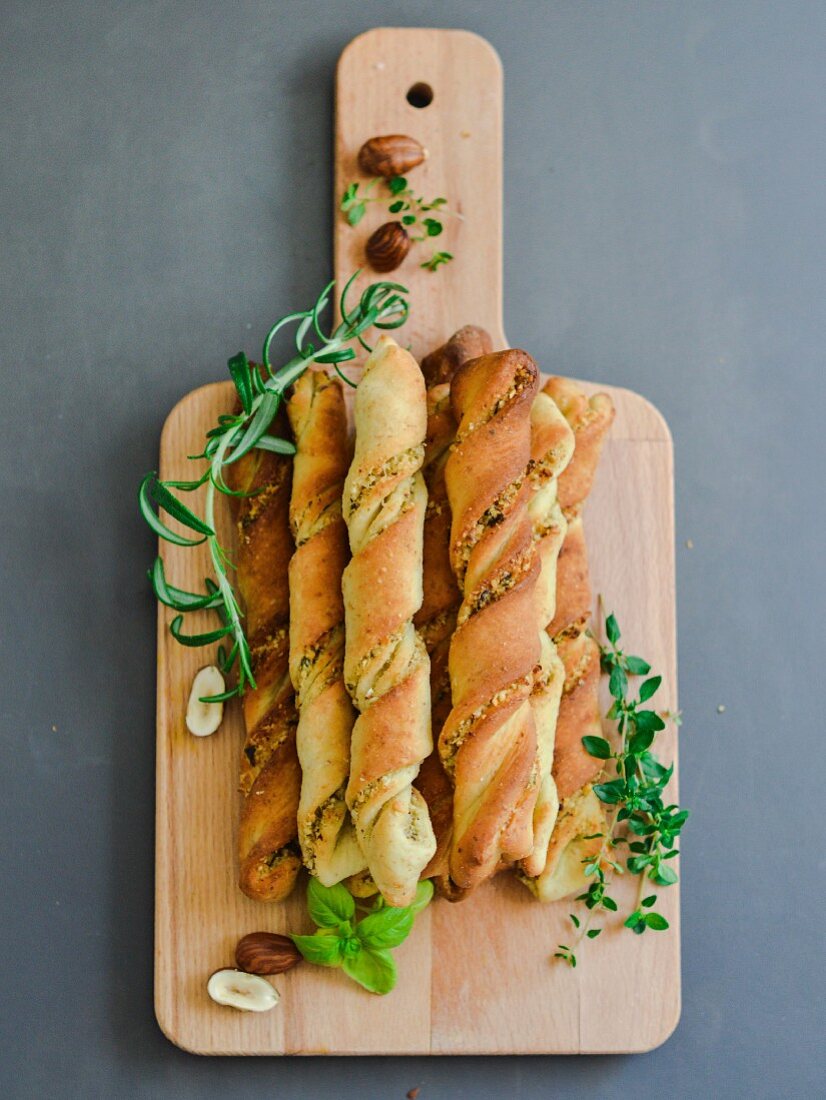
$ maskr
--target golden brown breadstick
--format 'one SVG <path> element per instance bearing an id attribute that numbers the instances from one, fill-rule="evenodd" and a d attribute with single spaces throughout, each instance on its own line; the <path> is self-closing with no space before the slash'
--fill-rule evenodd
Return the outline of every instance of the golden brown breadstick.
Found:
<path id="1" fill-rule="evenodd" d="M 604 831 L 605 813 L 591 787 L 603 765 L 585 751 L 581 737 L 601 734 L 601 718 L 598 693 L 600 670 L 599 646 L 587 631 L 592 601 L 582 517 L 583 505 L 592 485 L 602 445 L 615 413 L 609 397 L 601 393 L 589 399 L 573 381 L 556 377 L 547 383 L 543 391 L 553 398 L 574 432 L 575 448 L 571 462 L 559 478 L 558 494 L 568 525 L 557 568 L 557 607 L 548 631 L 555 642 L 566 673 L 559 709 L 553 769 L 561 809 L 549 843 L 545 868 L 538 877 L 523 879 L 540 900 L 552 901 L 580 891 L 587 885 L 583 873 L 584 861 L 601 851 L 602 838 L 584 839 Z"/>
<path id="2" fill-rule="evenodd" d="M 534 837 L 533 851 L 522 861 L 523 868 L 530 877 L 540 874 L 545 865 L 549 840 L 555 823 L 559 806 L 556 785 L 552 775 L 557 720 L 564 679 L 564 668 L 553 641 L 545 630 L 555 611 L 557 559 L 566 533 L 567 524 L 558 500 L 558 480 L 570 462 L 574 447 L 574 435 L 567 421 L 554 402 L 546 393 L 540 392 L 535 398 L 531 411 L 531 458 L 529 478 L 534 492 L 529 505 L 534 539 L 540 559 L 541 570 L 535 593 L 535 619 L 541 642 L 540 665 L 535 675 L 531 699 L 536 726 L 539 770 L 539 790 L 533 819 Z"/>
<path id="3" fill-rule="evenodd" d="M 299 799 L 300 771 L 295 745 L 296 712 L 288 665 L 288 631 L 289 609 L 288 567 L 293 548 L 289 517 L 292 462 L 289 458 L 256 448 L 228 467 L 226 480 L 231 489 L 256 495 L 231 498 L 237 526 L 238 542 L 236 557 L 239 590 L 246 612 L 246 630 L 250 645 L 256 687 L 245 692 L 243 707 L 247 735 L 241 759 L 239 787 L 243 795 L 239 829 L 240 887 L 248 896 L 260 901 L 279 901 L 292 890 L 301 862 L 296 836 L 296 813 Z M 279 431 L 284 434 L 287 422 L 282 416 Z"/>
<path id="4" fill-rule="evenodd" d="M 526 353 L 513 350 L 474 359 L 459 369 L 452 383 L 453 408 L 458 422 L 457 438 L 446 465 L 446 483 L 452 513 L 451 562 L 463 595 L 449 660 L 453 706 L 438 743 L 442 759 L 455 788 L 450 874 L 459 889 L 471 889 L 495 873 L 503 864 L 525 858 L 533 848 L 533 814 L 538 788 L 536 728 L 529 698 L 541 651 L 534 602 L 540 567 L 527 508 L 532 492 L 526 473 L 530 456 L 530 411 L 538 386 L 537 366 Z"/>
<path id="5" fill-rule="evenodd" d="M 347 687 L 359 713 L 352 734 L 350 775 L 346 796 L 371 876 L 390 906 L 405 906 L 413 900 L 420 873 L 435 853 L 436 844 L 425 801 L 413 785 L 422 762 L 432 750 L 430 723 L 429 661 L 424 644 L 412 621 L 422 602 L 422 533 L 427 494 L 421 472 L 427 419 L 424 380 L 415 359 L 384 334 L 367 360 L 355 397 L 355 454 L 345 482 L 343 508 L 353 556 L 343 575 L 346 628 L 345 675 Z"/>
<path id="6" fill-rule="evenodd" d="M 428 492 L 428 501 L 424 525 L 423 581 L 424 602 L 413 621 L 422 634 L 431 662 L 431 711 L 433 741 L 437 740 L 451 708 L 448 654 L 461 596 L 450 562 L 450 510 L 444 476 L 446 462 L 456 429 L 450 398 L 450 382 L 456 370 L 468 360 L 490 352 L 492 345 L 488 333 L 475 326 L 465 326 L 452 336 L 447 343 L 422 360 L 422 370 L 428 387 L 428 420 L 423 472 Z M 433 879 L 438 892 L 454 901 L 464 896 L 449 879 L 448 862 L 452 831 L 453 787 L 444 770 L 438 751 L 434 750 L 423 764 L 415 785 L 427 802 L 437 843 L 437 851 L 421 876 Z"/>
<path id="7" fill-rule="evenodd" d="M 346 526 L 341 511 L 341 495 L 350 457 L 346 411 L 341 385 L 322 372 L 308 372 L 297 381 L 287 407 L 296 445 L 289 517 L 296 546 L 290 565 L 290 672 L 299 713 L 296 742 L 302 772 L 301 793 L 298 809 L 298 836 L 305 865 L 324 885 L 331 886 L 366 866 L 344 798 L 350 763 L 350 739 L 355 713 L 344 683 L 344 606 L 341 591 L 342 574 L 349 557 Z"/>

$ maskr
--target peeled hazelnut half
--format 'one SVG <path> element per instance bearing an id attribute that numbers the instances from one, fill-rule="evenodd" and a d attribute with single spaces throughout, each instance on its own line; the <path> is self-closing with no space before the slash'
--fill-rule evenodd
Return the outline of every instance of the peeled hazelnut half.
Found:
<path id="1" fill-rule="evenodd" d="M 378 272 L 389 272 L 400 266 L 406 257 L 411 247 L 411 241 L 403 225 L 398 222 L 388 222 L 377 228 L 368 239 L 365 248 L 366 257 L 371 267 Z"/>
<path id="2" fill-rule="evenodd" d="M 223 702 L 209 703 L 202 702 L 201 698 L 222 694 L 226 688 L 224 678 L 217 666 L 207 666 L 198 672 L 193 681 L 186 712 L 186 726 L 194 736 L 208 736 L 215 732 L 221 724 L 224 708 Z"/>
<path id="3" fill-rule="evenodd" d="M 406 135 L 385 135 L 371 138 L 361 146 L 358 156 L 358 166 L 365 175 L 390 178 L 402 175 L 423 162 L 427 155 L 426 151 L 418 141 Z"/>
<path id="4" fill-rule="evenodd" d="M 245 1011 L 263 1012 L 269 1010 L 279 1003 L 279 995 L 272 985 L 263 978 L 256 975 L 233 969 L 222 969 L 212 974 L 207 983 L 207 991 L 210 997 L 219 1004 Z"/>

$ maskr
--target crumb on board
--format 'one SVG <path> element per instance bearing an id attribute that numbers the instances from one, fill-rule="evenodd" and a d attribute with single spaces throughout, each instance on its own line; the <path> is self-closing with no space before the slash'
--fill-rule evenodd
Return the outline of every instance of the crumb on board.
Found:
<path id="1" fill-rule="evenodd" d="M 726 708 L 724 704 L 719 704 L 717 707 L 717 712 L 721 714 L 725 712 Z"/>
<path id="2" fill-rule="evenodd" d="M 694 549 L 694 544 L 692 539 L 687 539 L 685 543 L 686 548 L 690 549 Z"/>

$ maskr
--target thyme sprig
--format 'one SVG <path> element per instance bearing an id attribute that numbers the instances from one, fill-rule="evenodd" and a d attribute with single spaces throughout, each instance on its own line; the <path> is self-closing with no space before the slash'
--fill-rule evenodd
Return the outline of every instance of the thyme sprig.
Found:
<path id="1" fill-rule="evenodd" d="M 452 253 L 445 251 L 437 251 L 426 261 L 420 264 L 421 267 L 431 271 L 436 271 L 438 267 L 449 262 L 453 257 Z"/>
<path id="2" fill-rule="evenodd" d="M 206 462 L 206 468 L 194 480 L 160 480 L 156 470 L 145 475 L 139 489 L 139 509 L 150 528 L 163 540 L 185 548 L 207 543 L 213 575 L 205 579 L 203 592 L 190 592 L 170 584 L 166 576 L 162 557 L 158 556 L 148 574 L 155 596 L 163 604 L 178 612 L 169 627 L 173 637 L 184 646 L 197 647 L 219 642 L 218 661 L 225 676 L 237 665 L 237 683 L 232 689 L 203 701 L 213 702 L 242 694 L 247 685 L 255 686 L 249 643 L 243 628 L 241 608 L 229 575 L 234 568 L 216 533 L 215 492 L 230 496 L 254 495 L 233 490 L 225 482 L 225 469 L 255 448 L 287 456 L 295 452 L 293 443 L 269 433 L 287 390 L 312 364 L 330 364 L 349 385 L 354 385 L 340 370 L 340 364 L 355 359 L 354 342 L 371 351 L 363 336 L 370 327 L 393 330 L 405 323 L 409 310 L 405 287 L 391 282 L 371 283 L 351 309 L 346 301 L 357 271 L 346 284 L 339 299 L 340 324 L 326 332 L 320 319 L 330 303 L 334 281 L 323 290 L 311 308 L 286 315 L 272 326 L 264 341 L 260 371 L 242 351 L 227 362 L 241 408 L 240 413 L 219 415 L 217 424 L 207 432 L 203 451 L 189 459 Z M 215 610 L 221 622 L 217 629 L 189 635 L 182 630 L 185 614 L 201 610 Z M 297 325 L 293 337 L 296 354 L 276 370 L 272 361 L 274 338 L 289 324 Z M 193 491 L 205 485 L 203 516 L 199 516 L 179 499 L 177 493 Z M 187 529 L 188 535 L 174 530 L 160 517 L 162 511 Z"/>
<path id="3" fill-rule="evenodd" d="M 375 177 L 363 185 L 356 182 L 350 183 L 342 196 L 340 207 L 351 226 L 357 226 L 364 216 L 368 203 L 377 202 L 386 204 L 389 214 L 401 215 L 400 220 L 413 242 L 421 242 L 441 235 L 444 229 L 442 218 L 452 213 L 447 209 L 447 198 L 439 197 L 429 200 L 415 194 L 405 177 L 399 176 L 386 179 Z M 434 271 L 454 258 L 450 252 L 440 250 L 419 266 Z M 374 193 L 375 186 L 380 181 L 385 187 L 378 193 Z"/>
<path id="4" fill-rule="evenodd" d="M 690 813 L 665 802 L 665 791 L 674 770 L 661 764 L 651 749 L 657 734 L 667 726 L 661 715 L 644 705 L 656 694 L 663 680 L 659 675 L 649 677 L 650 665 L 640 657 L 626 655 L 619 647 L 621 633 L 614 614 L 608 614 L 605 623 L 607 643 L 601 647 L 601 668 L 609 677 L 609 690 L 613 701 L 605 717 L 615 722 L 619 743 L 615 749 L 605 737 L 587 736 L 581 739 L 586 750 L 592 757 L 614 763 L 615 776 L 593 787 L 594 793 L 608 808 L 608 826 L 604 834 L 591 834 L 585 840 L 603 839 L 599 853 L 585 860 L 585 876 L 592 879 L 587 890 L 575 900 L 584 902 L 588 914 L 584 923 L 574 914 L 569 915 L 577 932 L 575 946 L 559 944 L 554 956 L 576 967 L 575 947 L 585 937 L 596 938 L 603 929 L 590 927 L 593 916 L 601 911 L 617 912 L 617 903 L 608 893 L 611 874 L 628 872 L 640 878 L 635 908 L 622 923 L 638 935 L 649 929 L 661 932 L 669 927 L 667 919 L 654 909 L 658 895 L 654 893 L 644 896 L 647 882 L 663 888 L 679 881 L 670 861 L 679 853 L 675 843 Z M 641 683 L 636 697 L 629 697 L 629 676 L 648 677 Z M 616 848 L 628 845 L 624 868 L 616 856 Z M 664 714 L 679 725 L 679 715 Z M 624 824 L 624 835 L 617 835 L 617 829 Z"/>

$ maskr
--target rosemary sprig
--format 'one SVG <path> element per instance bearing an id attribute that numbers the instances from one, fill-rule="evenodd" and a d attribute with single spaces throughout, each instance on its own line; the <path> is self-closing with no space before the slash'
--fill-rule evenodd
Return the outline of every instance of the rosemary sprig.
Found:
<path id="1" fill-rule="evenodd" d="M 608 807 L 609 823 L 605 834 L 591 834 L 585 840 L 603 839 L 599 854 L 586 860 L 585 875 L 593 880 L 576 900 L 584 902 L 588 914 L 584 923 L 573 913 L 571 919 L 577 932 L 574 947 L 585 937 L 596 938 L 603 929 L 590 927 L 592 917 L 600 911 L 617 912 L 617 903 L 608 893 L 610 872 L 640 876 L 635 909 L 624 919 L 624 926 L 641 935 L 648 929 L 662 931 L 670 927 L 665 917 L 654 910 L 658 894 L 644 895 L 647 882 L 662 887 L 677 883 L 678 877 L 669 861 L 679 853 L 675 843 L 690 813 L 674 804 L 666 804 L 663 796 L 674 770 L 661 764 L 651 749 L 657 734 L 667 725 L 659 713 L 644 706 L 655 694 L 663 681 L 661 676 L 647 677 L 651 666 L 640 657 L 626 655 L 618 646 L 622 634 L 613 613 L 605 620 L 607 644 L 601 647 L 601 668 L 609 675 L 609 688 L 613 701 L 606 717 L 615 722 L 620 745 L 615 750 L 606 738 L 591 736 L 581 738 L 586 751 L 597 759 L 615 762 L 615 777 L 593 786 L 594 793 Z M 560 943 L 554 956 L 576 967 L 575 948 Z M 629 676 L 644 676 L 636 698 L 629 698 Z M 629 846 L 624 868 L 615 857 L 615 849 L 624 844 Z M 625 824 L 625 835 L 615 835 L 618 826 Z M 679 715 L 665 714 L 679 725 Z"/>
<path id="2" fill-rule="evenodd" d="M 340 323 L 328 333 L 323 330 L 320 318 L 329 304 L 334 281 L 325 288 L 310 309 L 289 314 L 272 326 L 263 343 L 263 370 L 252 365 L 242 351 L 227 363 L 241 406 L 241 413 L 220 415 L 217 424 L 207 434 L 203 452 L 188 457 L 208 463 L 198 478 L 187 481 L 160 481 L 155 470 L 144 476 L 139 491 L 139 508 L 148 525 L 161 539 L 182 547 L 207 544 L 214 576 L 205 580 L 204 592 L 190 592 L 171 585 L 166 578 L 162 557 L 158 556 L 148 574 L 156 599 L 178 612 L 169 627 L 173 636 L 181 645 L 198 647 L 220 641 L 218 659 L 225 676 L 238 663 L 237 685 L 226 693 L 203 700 L 212 702 L 242 694 L 248 684 L 254 687 L 250 647 L 243 628 L 243 615 L 228 572 L 234 568 L 216 533 L 215 495 L 248 496 L 230 489 L 224 478 L 224 469 L 255 448 L 289 456 L 296 451 L 292 443 L 268 433 L 288 388 L 313 364 L 330 364 L 349 385 L 354 384 L 341 373 L 340 364 L 355 359 L 354 341 L 371 351 L 363 336 L 370 327 L 387 330 L 398 328 L 406 321 L 409 310 L 405 287 L 391 282 L 377 282 L 367 287 L 354 307 L 349 309 L 346 298 L 358 271 L 346 284 L 339 299 Z M 189 635 L 182 630 L 185 614 L 199 610 L 216 610 L 222 624 L 216 630 Z M 276 370 L 271 359 L 274 337 L 288 324 L 295 324 L 294 343 L 296 354 Z M 193 491 L 206 485 L 203 516 L 196 515 L 175 493 Z M 170 528 L 158 513 L 164 512 L 192 533 L 184 535 Z M 317 344 L 306 339 L 312 333 Z"/>

